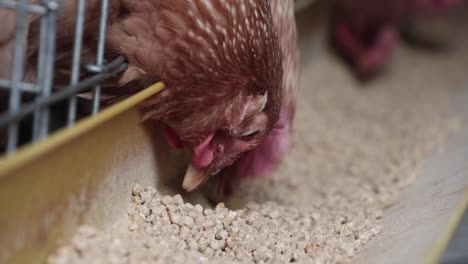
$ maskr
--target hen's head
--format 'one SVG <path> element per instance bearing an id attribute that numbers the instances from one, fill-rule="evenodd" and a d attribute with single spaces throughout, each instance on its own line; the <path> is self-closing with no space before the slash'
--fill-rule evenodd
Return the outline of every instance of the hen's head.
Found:
<path id="1" fill-rule="evenodd" d="M 253 149 L 267 137 L 278 121 L 282 102 L 282 83 L 283 77 L 282 56 L 279 38 L 272 17 L 270 0 L 240 0 L 236 1 L 214 0 L 180 0 L 174 1 L 146 0 L 137 2 L 131 1 L 121 1 L 126 15 L 116 20 L 109 28 L 108 42 L 112 49 L 128 58 L 130 68 L 120 77 L 120 88 L 109 89 L 109 93 L 132 90 L 137 86 L 160 80 L 166 84 L 166 89 L 144 103 L 142 107 L 144 118 L 159 120 L 167 125 L 167 138 L 173 146 L 187 149 L 193 156 L 182 186 L 187 190 L 193 190 L 206 180 L 208 176 L 216 174 L 226 167 L 232 164 L 245 153 Z"/>
<path id="2" fill-rule="evenodd" d="M 226 101 L 222 99 L 218 102 L 213 102 L 205 108 L 198 106 L 193 106 L 194 112 L 181 119 L 179 123 L 168 120 L 164 122 L 168 125 L 166 132 L 169 143 L 175 147 L 186 147 L 192 154 L 191 163 L 185 176 L 183 186 L 188 191 L 193 190 L 206 180 L 208 176 L 217 174 L 226 167 L 231 165 L 246 152 L 256 148 L 269 134 L 278 119 L 279 105 L 274 103 L 268 92 L 259 93 L 248 93 Z M 273 102 L 268 103 L 269 99 Z"/>

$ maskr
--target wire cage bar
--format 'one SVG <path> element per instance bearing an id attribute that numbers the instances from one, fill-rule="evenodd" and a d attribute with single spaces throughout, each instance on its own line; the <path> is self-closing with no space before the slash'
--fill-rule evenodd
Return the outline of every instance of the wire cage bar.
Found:
<path id="1" fill-rule="evenodd" d="M 21 81 L 24 69 L 24 61 L 26 38 L 25 34 L 26 30 L 26 18 L 27 12 L 23 6 L 27 4 L 27 0 L 20 0 L 15 7 L 17 12 L 16 21 L 16 28 L 14 56 L 13 69 L 10 91 L 8 114 L 15 114 L 19 110 L 20 100 L 21 93 L 18 87 L 19 82 Z M 18 123 L 14 122 L 9 125 L 8 129 L 8 133 L 7 150 L 9 154 L 14 151 L 17 145 Z"/>
<path id="2" fill-rule="evenodd" d="M 97 49 L 95 64 L 84 64 L 81 57 L 85 27 L 86 7 L 86 0 L 76 0 L 75 30 L 74 34 L 72 61 L 70 67 L 70 76 L 69 85 L 65 87 L 54 87 L 54 69 L 57 35 L 57 20 L 63 5 L 60 0 L 41 0 L 37 3 L 31 3 L 27 0 L 0 0 L 0 9 L 7 9 L 16 14 L 15 39 L 11 78 L 0 79 L 0 92 L 6 92 L 8 99 L 8 106 L 6 111 L 0 113 L 0 128 L 7 130 L 5 152 L 10 155 L 14 153 L 20 144 L 18 136 L 20 123 L 25 121 L 26 117 L 33 116 L 30 142 L 34 142 L 45 139 L 50 134 L 49 128 L 51 120 L 50 114 L 52 105 L 67 100 L 67 114 L 62 127 L 75 125 L 77 118 L 77 94 L 92 91 L 92 115 L 98 113 L 100 108 L 99 99 L 101 91 L 101 82 L 126 69 L 127 65 L 124 57 L 120 56 L 109 62 L 105 62 L 105 49 L 109 0 L 101 0 L 101 13 L 98 39 L 96 45 Z M 36 66 L 37 77 L 34 82 L 25 82 L 25 58 L 28 45 L 27 41 L 28 27 L 28 16 L 33 15 L 40 16 L 40 34 L 39 39 L 38 62 Z M 33 100 L 25 102 L 21 99 L 25 93 L 33 95 Z M 86 78 L 80 79 L 81 71 L 87 71 Z"/>

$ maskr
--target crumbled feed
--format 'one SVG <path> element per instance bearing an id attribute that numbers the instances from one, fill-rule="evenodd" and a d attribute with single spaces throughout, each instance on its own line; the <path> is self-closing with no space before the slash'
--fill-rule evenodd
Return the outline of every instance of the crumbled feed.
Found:
<path id="1" fill-rule="evenodd" d="M 151 187 L 135 186 L 132 191 L 132 201 L 128 208 L 129 224 L 116 231 L 104 232 L 86 226 L 80 228 L 70 244 L 62 247 L 49 259 L 50 263 L 286 263 L 349 263 L 358 250 L 381 231 L 377 221 L 384 216 L 384 209 L 391 205 L 402 188 L 412 181 L 423 160 L 440 146 L 461 123 L 447 114 L 447 104 L 455 89 L 463 84 L 468 66 L 468 39 L 459 39 L 452 48 L 457 51 L 441 55 L 420 53 L 404 48 L 398 50 L 388 73 L 364 89 L 356 84 L 346 69 L 328 53 L 320 53 L 303 65 L 302 88 L 296 122 L 295 146 L 285 162 L 271 177 L 245 182 L 231 200 L 212 209 L 183 202 L 182 196 L 163 196 Z"/>
<path id="2" fill-rule="evenodd" d="M 354 250 L 378 233 L 378 229 L 371 229 L 366 236 L 357 237 L 350 228 L 364 229 L 372 224 L 370 220 L 360 219 L 354 223 L 338 218 L 331 223 L 325 218 L 317 217 L 316 212 L 312 210 L 281 206 L 271 202 L 263 204 L 249 204 L 246 208 L 239 210 L 229 210 L 221 203 L 213 209 L 204 209 L 200 206 L 184 203 L 181 196 L 162 196 L 152 187 L 143 188 L 137 185 L 133 188 L 131 204 L 128 209 L 129 222 L 127 231 L 108 233 L 100 233 L 92 227 L 85 226 L 81 227 L 69 246 L 61 249 L 57 256 L 51 258 L 50 263 L 72 263 L 81 262 L 102 263 L 106 262 L 117 263 L 163 263 L 176 261 L 176 263 L 211 262 L 220 263 L 225 261 L 243 263 L 277 263 L 300 262 L 306 263 L 319 252 L 332 262 L 345 262 L 354 255 Z M 315 230 L 328 230 L 333 227 L 333 232 L 324 233 Z M 333 254 L 338 249 L 341 254 Z M 352 247 L 346 244 L 351 242 Z"/>

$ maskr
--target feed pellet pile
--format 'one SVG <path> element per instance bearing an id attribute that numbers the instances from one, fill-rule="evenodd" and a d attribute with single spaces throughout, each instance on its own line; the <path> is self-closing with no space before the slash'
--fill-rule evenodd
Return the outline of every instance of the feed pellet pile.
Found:
<path id="1" fill-rule="evenodd" d="M 451 41 L 452 51 L 442 54 L 430 54 L 403 47 L 397 50 L 387 73 L 364 88 L 354 81 L 345 67 L 327 52 L 316 52 L 309 58 L 303 53 L 303 72 L 293 149 L 282 166 L 270 177 L 244 183 L 234 197 L 215 208 L 208 208 L 184 202 L 181 196 L 162 196 L 154 188 L 135 185 L 132 191 L 132 200 L 127 210 L 129 222 L 109 231 L 100 231 L 88 226 L 81 227 L 70 244 L 62 247 L 50 259 L 50 263 L 276 263 L 347 263 L 374 236 L 381 232 L 378 222 L 385 214 L 385 210 L 397 197 L 398 193 L 414 179 L 424 159 L 440 147 L 462 122 L 449 114 L 449 99 L 467 78 L 468 60 L 468 39 L 455 31 L 465 27 L 450 27 L 459 39 Z"/>

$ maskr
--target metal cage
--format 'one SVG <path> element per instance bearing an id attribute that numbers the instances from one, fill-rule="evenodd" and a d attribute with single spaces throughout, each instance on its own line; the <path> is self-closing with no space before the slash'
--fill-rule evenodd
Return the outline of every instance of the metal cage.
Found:
<path id="1" fill-rule="evenodd" d="M 106 34 L 109 0 L 102 0 L 99 31 L 95 64 L 83 64 L 81 60 L 81 51 L 83 43 L 84 24 L 85 20 L 86 0 L 77 0 L 76 24 L 74 33 L 73 58 L 70 67 L 71 74 L 68 86 L 60 88 L 54 87 L 54 68 L 57 25 L 57 18 L 62 6 L 59 0 L 40 0 L 35 3 L 27 0 L 0 0 L 0 9 L 9 9 L 9 12 L 16 12 L 16 20 L 12 72 L 11 77 L 7 79 L 0 79 L 0 88 L 8 93 L 8 105 L 5 110 L 0 116 L 0 127 L 7 130 L 5 152 L 12 155 L 18 147 L 19 124 L 28 116 L 33 116 L 31 127 L 29 142 L 39 141 L 47 137 L 50 132 L 49 129 L 51 106 L 59 102 L 67 102 L 67 116 L 62 127 L 71 126 L 77 121 L 77 94 L 92 90 L 92 115 L 96 114 L 100 107 L 99 100 L 102 81 L 126 69 L 126 59 L 120 56 L 109 62 L 105 62 L 105 38 Z M 38 15 L 40 20 L 40 33 L 36 82 L 28 83 L 24 81 L 25 67 L 25 55 L 27 46 L 28 18 L 30 14 Z M 21 97 L 24 93 L 33 94 L 33 100 L 24 103 Z M 86 78 L 80 79 L 81 70 L 89 73 Z"/>

